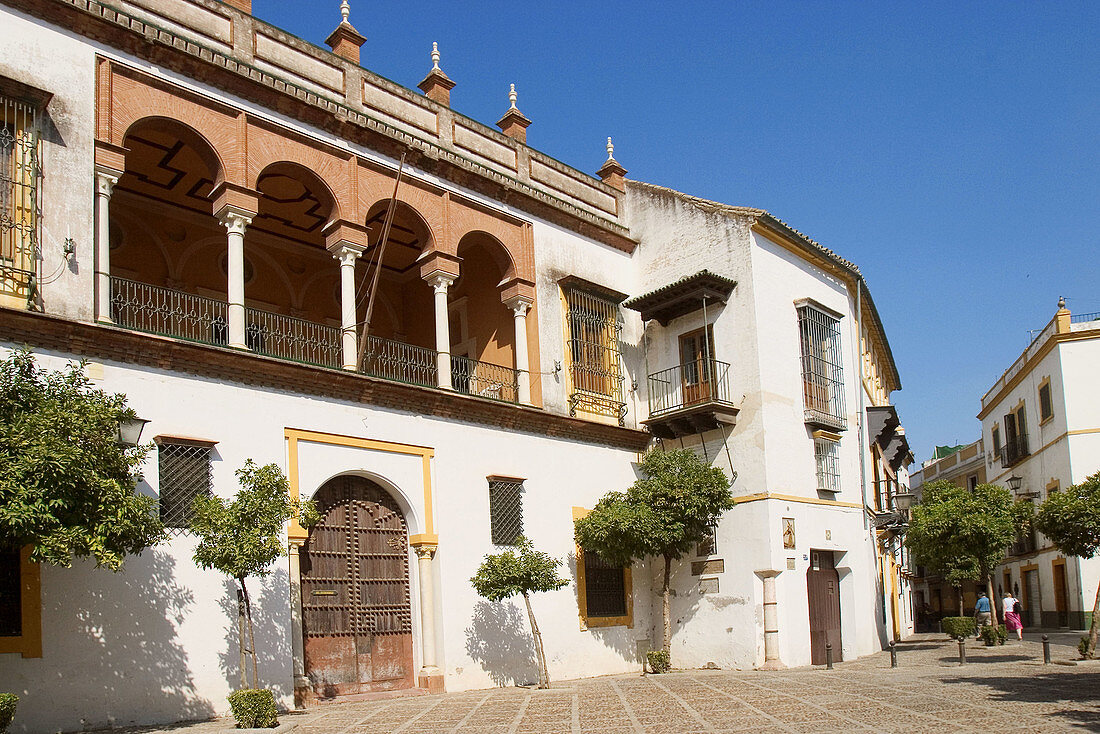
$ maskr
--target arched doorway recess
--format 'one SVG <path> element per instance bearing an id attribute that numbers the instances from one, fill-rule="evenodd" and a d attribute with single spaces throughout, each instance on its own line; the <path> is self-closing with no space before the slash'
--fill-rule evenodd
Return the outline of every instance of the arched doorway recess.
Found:
<path id="1" fill-rule="evenodd" d="M 413 647 L 409 583 L 407 523 L 395 499 L 380 486 L 362 477 L 342 475 L 327 481 L 314 497 L 322 518 L 311 530 L 301 552 L 301 579 L 305 670 L 315 694 L 323 698 L 364 692 L 409 688 L 414 685 Z"/>

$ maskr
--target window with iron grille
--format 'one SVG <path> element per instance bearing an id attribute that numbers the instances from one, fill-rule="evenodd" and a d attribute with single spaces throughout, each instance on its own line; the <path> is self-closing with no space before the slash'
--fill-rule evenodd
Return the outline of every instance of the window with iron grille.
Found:
<path id="1" fill-rule="evenodd" d="M 33 92 L 9 80 L 0 79 L 0 301 L 28 303 L 33 299 L 39 255 L 39 184 L 41 176 L 40 163 L 40 118 L 41 101 L 32 97 Z"/>
<path id="2" fill-rule="evenodd" d="M 803 384 L 805 421 L 839 430 L 846 428 L 843 388 L 843 374 L 840 323 L 839 319 L 811 305 L 802 304 L 798 308 L 798 317 L 800 338 Z"/>
<path id="3" fill-rule="evenodd" d="M 819 437 L 815 439 L 815 448 L 816 470 L 818 490 L 835 493 L 840 491 L 839 445 L 836 441 Z"/>
<path id="4" fill-rule="evenodd" d="M 160 495 L 159 499 L 160 517 L 166 527 L 181 532 L 188 528 L 192 517 L 192 505 L 196 496 L 210 494 L 212 488 L 211 445 L 195 442 L 182 443 L 165 440 L 158 440 L 159 483 Z"/>
<path id="5" fill-rule="evenodd" d="M 571 414 L 575 415 L 578 409 L 588 412 L 615 417 L 621 424 L 625 415 L 625 403 L 623 399 L 620 336 L 622 327 L 617 303 L 585 291 L 566 287 L 569 363 L 572 388 L 570 399 Z"/>
<path id="6" fill-rule="evenodd" d="M 586 617 L 617 617 L 627 615 L 626 602 L 625 569 L 621 566 L 609 563 L 595 553 L 582 551 L 585 574 Z"/>
<path id="7" fill-rule="evenodd" d="M 1040 412 L 1040 420 L 1044 422 L 1053 417 L 1053 409 L 1050 384 L 1049 379 L 1040 386 L 1038 391 Z"/>
<path id="8" fill-rule="evenodd" d="M 514 545 L 523 531 L 522 498 L 523 480 L 507 478 L 490 477 L 488 481 L 489 485 L 489 504 L 492 542 L 497 545 Z"/>

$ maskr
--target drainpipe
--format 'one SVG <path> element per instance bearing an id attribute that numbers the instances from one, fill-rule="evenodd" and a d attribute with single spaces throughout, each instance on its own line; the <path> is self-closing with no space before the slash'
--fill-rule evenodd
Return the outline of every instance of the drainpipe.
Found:
<path id="1" fill-rule="evenodd" d="M 864 416 L 865 410 L 864 397 L 861 342 L 862 338 L 861 278 L 857 278 L 856 284 L 857 294 L 857 333 L 855 341 L 856 353 L 856 363 L 858 380 L 857 385 L 859 411 L 857 417 L 857 433 L 859 445 L 860 477 L 862 504 L 861 514 L 865 531 L 868 530 L 867 508 L 867 497 L 864 434 Z"/>

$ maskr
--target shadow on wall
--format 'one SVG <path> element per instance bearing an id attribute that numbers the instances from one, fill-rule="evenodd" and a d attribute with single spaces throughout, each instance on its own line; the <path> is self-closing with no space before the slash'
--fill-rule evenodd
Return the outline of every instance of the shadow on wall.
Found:
<path id="1" fill-rule="evenodd" d="M 56 685 L 44 685 L 20 692 L 22 712 L 38 709 L 42 723 L 63 717 L 65 728 L 79 721 L 84 729 L 143 722 L 207 719 L 216 713 L 209 701 L 196 695 L 188 657 L 177 641 L 177 629 L 189 613 L 194 601 L 192 593 L 175 581 L 176 560 L 162 551 L 147 551 L 139 556 L 127 556 L 124 569 L 117 574 L 89 567 L 58 571 L 57 580 L 69 581 L 69 591 L 59 599 L 63 609 L 76 608 L 75 618 L 55 617 L 70 636 L 63 650 L 53 650 L 52 668 L 68 682 L 66 695 L 60 695 Z M 84 574 L 85 579 L 72 578 Z"/>
<path id="2" fill-rule="evenodd" d="M 258 686 L 272 691 L 278 699 L 294 694 L 288 685 L 292 678 L 290 668 L 292 657 L 289 624 L 286 611 L 289 607 L 289 573 L 283 570 L 278 570 L 263 578 L 249 578 L 246 583 L 251 598 L 259 680 Z M 224 592 L 218 603 L 225 617 L 223 650 L 219 654 L 219 666 L 231 691 L 240 688 L 240 657 L 237 621 L 238 617 L 237 584 L 233 579 L 223 578 Z M 251 681 L 251 656 L 247 656 L 248 680 Z"/>
<path id="3" fill-rule="evenodd" d="M 480 599 L 475 605 L 471 624 L 466 630 L 466 651 L 471 658 L 480 664 L 497 686 L 532 684 L 538 678 L 533 639 L 528 629 L 526 614 L 513 601 L 491 602 Z"/>
<path id="4" fill-rule="evenodd" d="M 613 650 L 625 660 L 632 661 L 639 660 L 636 639 L 653 635 L 637 625 L 640 609 L 634 608 L 635 627 L 631 630 L 619 625 L 610 627 L 589 627 L 588 634 L 602 642 L 605 646 Z M 564 564 L 572 581 L 571 586 L 574 596 L 574 602 L 579 615 L 580 605 L 577 566 L 578 559 L 574 552 L 566 555 Z M 645 573 L 646 564 L 642 563 L 633 564 L 634 589 L 636 590 L 640 575 Z M 635 600 L 639 595 L 635 594 Z"/>

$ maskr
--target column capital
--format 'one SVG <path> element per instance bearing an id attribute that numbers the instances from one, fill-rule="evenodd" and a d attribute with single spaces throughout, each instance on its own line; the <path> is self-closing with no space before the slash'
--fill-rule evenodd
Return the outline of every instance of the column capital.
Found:
<path id="1" fill-rule="evenodd" d="M 515 313 L 516 316 L 525 316 L 530 307 L 533 305 L 533 299 L 525 295 L 516 295 L 504 301 L 504 305 Z"/>
<path id="2" fill-rule="evenodd" d="M 436 270 L 424 277 L 424 280 L 434 289 L 436 293 L 446 293 L 449 287 L 457 280 L 457 276 L 447 272 Z"/>
<path id="3" fill-rule="evenodd" d="M 107 197 L 111 197 L 113 193 L 113 189 L 122 175 L 121 171 L 97 165 L 95 168 L 95 173 L 96 193 Z"/>
<path id="4" fill-rule="evenodd" d="M 437 545 L 428 544 L 414 545 L 413 549 L 419 559 L 424 559 L 431 560 L 436 552 L 438 547 Z"/>
<path id="5" fill-rule="evenodd" d="M 780 570 L 766 569 L 754 571 L 756 572 L 754 573 L 764 579 L 773 578 L 777 576 L 783 572 Z"/>
<path id="6" fill-rule="evenodd" d="M 246 211 L 230 205 L 226 205 L 219 210 L 216 215 L 219 221 L 227 230 L 231 234 L 239 234 L 243 235 L 245 231 L 255 215 L 255 213 Z"/>
<path id="7" fill-rule="evenodd" d="M 361 256 L 364 250 L 361 246 L 348 243 L 343 243 L 340 247 L 330 250 L 332 255 L 342 266 L 347 265 L 354 265 L 355 261 Z"/>

